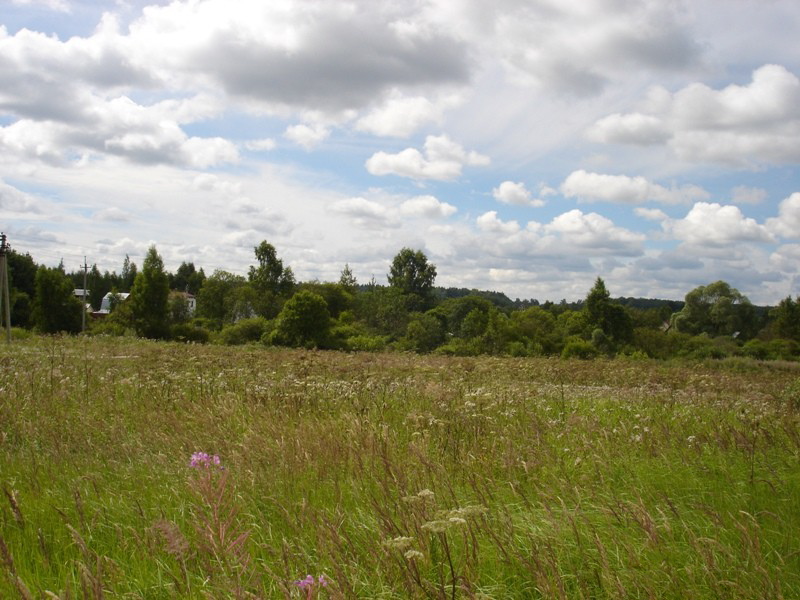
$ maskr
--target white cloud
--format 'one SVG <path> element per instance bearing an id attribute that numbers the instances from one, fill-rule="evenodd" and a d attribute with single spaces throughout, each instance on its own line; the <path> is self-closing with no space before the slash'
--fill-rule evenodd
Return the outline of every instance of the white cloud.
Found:
<path id="1" fill-rule="evenodd" d="M 481 231 L 487 232 L 507 234 L 513 234 L 520 231 L 520 227 L 518 222 L 513 220 L 505 222 L 498 218 L 496 211 L 489 211 L 477 217 L 476 224 Z"/>
<path id="2" fill-rule="evenodd" d="M 69 3 L 65 0 L 11 0 L 12 4 L 21 5 L 41 5 L 58 12 L 69 12 L 70 10 Z"/>
<path id="3" fill-rule="evenodd" d="M 795 192 L 781 202 L 779 206 L 779 217 L 768 219 L 766 224 L 768 229 L 773 233 L 784 238 L 793 239 L 800 239 L 800 192 Z"/>
<path id="4" fill-rule="evenodd" d="M 6 183 L 0 178 L 0 208 L 3 212 L 10 213 L 33 214 L 40 214 L 44 212 L 42 204 L 40 200 L 33 196 L 25 193 Z"/>
<path id="5" fill-rule="evenodd" d="M 320 145 L 330 134 L 330 130 L 325 126 L 318 124 L 310 125 L 301 124 L 288 127 L 284 134 L 285 138 L 302 147 L 306 150 L 311 150 Z"/>
<path id="6" fill-rule="evenodd" d="M 745 186 L 737 186 L 732 189 L 732 203 L 740 205 L 760 204 L 767 198 L 768 194 L 765 189 Z"/>
<path id="7" fill-rule="evenodd" d="M 415 197 L 407 200 L 400 205 L 400 213 L 405 216 L 423 217 L 430 218 L 445 218 L 451 216 L 457 212 L 457 208 L 449 203 L 443 202 L 429 195 Z"/>
<path id="8" fill-rule="evenodd" d="M 666 142 L 670 136 L 667 126 L 658 117 L 636 113 L 623 115 L 619 114 L 613 114 L 599 120 L 587 131 L 587 135 L 590 140 L 606 143 L 617 143 L 639 145 L 648 145 Z"/>
<path id="9" fill-rule="evenodd" d="M 424 125 L 441 123 L 444 110 L 457 105 L 461 100 L 459 96 L 448 96 L 437 101 L 423 96 L 395 96 L 391 97 L 382 105 L 360 119 L 356 124 L 356 129 L 381 136 L 408 137 Z"/>
<path id="10" fill-rule="evenodd" d="M 786 244 L 778 247 L 770 256 L 770 264 L 784 272 L 797 273 L 800 269 L 800 244 Z"/>
<path id="11" fill-rule="evenodd" d="M 93 219 L 110 222 L 128 222 L 132 220 L 132 215 L 126 211 L 120 209 L 116 207 L 109 207 L 96 212 L 92 216 Z"/>
<path id="12" fill-rule="evenodd" d="M 603 201 L 636 204 L 652 201 L 667 203 L 686 203 L 706 199 L 710 196 L 705 190 L 693 185 L 688 185 L 669 189 L 657 184 L 652 183 L 642 176 L 631 177 L 622 175 L 612 175 L 592 173 L 580 169 L 571 173 L 561 185 L 561 192 L 567 197 L 575 197 L 587 201 Z"/>
<path id="13" fill-rule="evenodd" d="M 538 198 L 533 198 L 530 191 L 526 189 L 525 185 L 520 182 L 504 181 L 498 187 L 493 189 L 493 197 L 500 202 L 510 204 L 523 206 L 540 207 L 546 203 Z M 549 191 L 551 188 L 544 188 L 544 191 Z"/>
<path id="14" fill-rule="evenodd" d="M 203 173 L 194 177 L 192 184 L 192 189 L 207 191 L 211 191 L 228 196 L 238 196 L 242 191 L 242 186 L 240 182 L 235 182 L 221 179 L 219 176 L 208 173 Z"/>
<path id="15" fill-rule="evenodd" d="M 501 57 L 515 79 L 524 83 L 534 83 L 546 89 L 580 95 L 597 94 L 611 81 L 621 78 L 631 70 L 663 72 L 673 72 L 696 64 L 700 56 L 700 46 L 692 38 L 685 14 L 677 5 L 654 0 L 632 3 L 615 3 L 592 1 L 554 4 L 550 2 L 487 3 L 475 0 L 453 3 L 448 11 L 438 2 L 443 18 L 460 25 L 468 18 L 476 36 L 482 35 L 486 44 Z"/>
<path id="16" fill-rule="evenodd" d="M 402 28 L 395 25 L 414 18 L 418 8 L 413 4 L 310 2 L 280 2 L 254 3 L 248 0 L 207 0 L 148 7 L 140 19 L 130 25 L 129 39 L 140 48 L 139 60 L 173 81 L 183 84 L 200 82 L 212 88 L 220 88 L 231 98 L 273 106 L 319 109 L 329 113 L 362 108 L 392 90 L 406 87 L 447 85 L 465 83 L 469 74 L 469 63 L 465 44 L 445 28 Z"/>
<path id="17" fill-rule="evenodd" d="M 765 227 L 757 223 L 754 219 L 745 217 L 738 207 L 730 205 L 724 206 L 717 203 L 697 202 L 684 219 L 664 223 L 665 228 L 676 238 L 693 245 L 719 247 L 742 242 L 774 242 L 773 238 Z"/>
<path id="18" fill-rule="evenodd" d="M 276 143 L 274 139 L 268 138 L 259 139 L 249 140 L 244 143 L 244 147 L 249 150 L 254 151 L 269 151 L 275 149 Z"/>
<path id="19" fill-rule="evenodd" d="M 671 95 L 663 89 L 650 91 L 650 113 L 614 114 L 599 120 L 589 131 L 589 137 L 598 141 L 637 144 L 666 144 L 680 159 L 751 167 L 766 164 L 792 164 L 800 162 L 800 78 L 781 65 L 769 64 L 754 70 L 751 83 L 744 85 L 730 85 L 718 91 L 700 83 L 693 83 Z"/>
<path id="20" fill-rule="evenodd" d="M 558 233 L 565 242 L 584 248 L 593 248 L 616 249 L 622 254 L 641 253 L 640 247 L 646 236 L 617 226 L 609 219 L 596 213 L 590 213 L 586 214 L 576 208 L 556 217 L 548 224 L 543 227 L 544 233 Z"/>
<path id="21" fill-rule="evenodd" d="M 406 199 L 396 205 L 396 199 L 390 204 L 360 197 L 353 197 L 334 201 L 327 207 L 330 212 L 351 218 L 358 227 L 378 230 L 386 228 L 399 228 L 403 222 L 401 218 L 424 219 L 443 219 L 453 215 L 457 210 L 455 206 L 441 201 L 430 195 L 424 195 Z"/>
<path id="22" fill-rule="evenodd" d="M 485 166 L 490 163 L 490 159 L 475 152 L 466 152 L 463 147 L 449 139 L 445 134 L 441 136 L 427 136 L 424 147 L 424 154 L 413 148 L 408 148 L 396 154 L 390 154 L 383 152 L 377 152 L 367 160 L 366 167 L 369 173 L 379 176 L 386 175 L 397 175 L 414 179 L 453 180 L 460 176 L 464 166 Z"/>
<path id="23" fill-rule="evenodd" d="M 640 207 L 636 207 L 634 211 L 636 215 L 648 220 L 657 221 L 665 221 L 669 219 L 668 215 L 659 209 L 653 209 Z"/>
<path id="24" fill-rule="evenodd" d="M 375 229 L 382 229 L 388 227 L 397 227 L 399 224 L 389 209 L 385 206 L 375 201 L 360 197 L 353 197 L 333 202 L 328 208 L 329 211 L 351 218 L 354 224 L 362 228 Z"/>

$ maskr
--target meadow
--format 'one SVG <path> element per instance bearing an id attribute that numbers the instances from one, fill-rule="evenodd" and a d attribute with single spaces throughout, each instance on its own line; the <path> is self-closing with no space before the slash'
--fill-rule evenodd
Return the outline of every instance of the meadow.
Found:
<path id="1" fill-rule="evenodd" d="M 36 337 L 0 346 L 0 598 L 356 598 L 763 599 L 800 597 L 800 370 L 797 363 L 759 362 L 744 359 L 687 363 L 621 359 L 585 361 L 550 358 L 455 357 L 189 345 L 118 338 Z"/>

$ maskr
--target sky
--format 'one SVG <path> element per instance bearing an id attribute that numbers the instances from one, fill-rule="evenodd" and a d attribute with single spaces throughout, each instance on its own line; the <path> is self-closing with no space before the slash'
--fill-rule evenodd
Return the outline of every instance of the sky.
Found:
<path id="1" fill-rule="evenodd" d="M 84 262 L 120 272 L 126 254 L 139 265 L 153 243 L 170 271 L 189 261 L 210 275 L 216 268 L 245 275 L 260 241 L 268 240 L 299 281 L 336 281 L 347 263 L 361 283 L 385 283 L 392 258 L 404 247 L 422 250 L 437 269 L 437 285 L 501 291 L 512 297 L 554 301 L 583 299 L 599 275 L 613 296 L 682 299 L 690 289 L 723 279 L 760 305 L 800 294 L 800 3 L 795 0 L 350 0 L 160 0 L 0 0 L 0 226 L 14 249 L 41 263 L 78 271 Z"/>

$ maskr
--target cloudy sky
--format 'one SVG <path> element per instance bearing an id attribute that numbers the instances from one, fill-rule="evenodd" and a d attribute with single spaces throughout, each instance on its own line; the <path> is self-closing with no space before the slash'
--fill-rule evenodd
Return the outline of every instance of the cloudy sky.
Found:
<path id="1" fill-rule="evenodd" d="M 300 279 L 336 280 L 347 262 L 360 281 L 384 282 L 391 258 L 404 246 L 422 249 L 437 267 L 439 285 L 499 290 L 513 298 L 574 299 L 584 297 L 596 276 L 604 277 L 612 295 L 681 299 L 691 288 L 723 278 L 760 304 L 800 293 L 800 4 L 795 0 L 381 0 L 163 0 L 1 0 L 0 5 L 0 226 L 14 248 L 44 263 L 78 269 L 84 257 L 101 268 L 120 271 L 126 253 L 138 264 L 153 243 L 171 270 L 184 261 L 243 274 L 254 261 L 253 247 L 266 238 Z"/>

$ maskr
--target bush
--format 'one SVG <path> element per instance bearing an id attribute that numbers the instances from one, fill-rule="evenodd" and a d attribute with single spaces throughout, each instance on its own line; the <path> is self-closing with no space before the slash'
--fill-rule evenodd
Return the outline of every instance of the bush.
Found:
<path id="1" fill-rule="evenodd" d="M 346 349 L 353 351 L 377 352 L 385 350 L 387 347 L 389 337 L 384 336 L 372 335 L 364 335 L 358 335 L 348 338 L 345 343 Z"/>
<path id="2" fill-rule="evenodd" d="M 435 354 L 440 354 L 450 356 L 477 356 L 482 353 L 481 349 L 480 340 L 474 338 L 470 339 L 456 338 L 452 338 L 447 342 L 440 346 L 435 350 Z"/>
<path id="3" fill-rule="evenodd" d="M 530 354 L 525 344 L 519 341 L 513 341 L 508 344 L 507 349 L 508 354 L 513 357 L 526 357 L 530 355 Z"/>
<path id="4" fill-rule="evenodd" d="M 171 331 L 171 337 L 174 341 L 198 343 L 204 344 L 209 342 L 210 336 L 209 331 L 201 327 L 186 323 L 183 323 L 172 326 Z"/>
<path id="5" fill-rule="evenodd" d="M 227 345 L 240 345 L 249 342 L 255 342 L 260 340 L 269 327 L 270 323 L 268 320 L 262 317 L 253 317 L 255 318 L 243 319 L 231 325 L 225 326 L 219 333 L 216 339 L 221 343 Z"/>
<path id="6" fill-rule="evenodd" d="M 597 348 L 591 343 L 585 340 L 579 339 L 574 339 L 567 342 L 562 352 L 561 357 L 565 359 L 570 358 L 577 358 L 585 360 L 595 358 L 599 353 Z"/>

